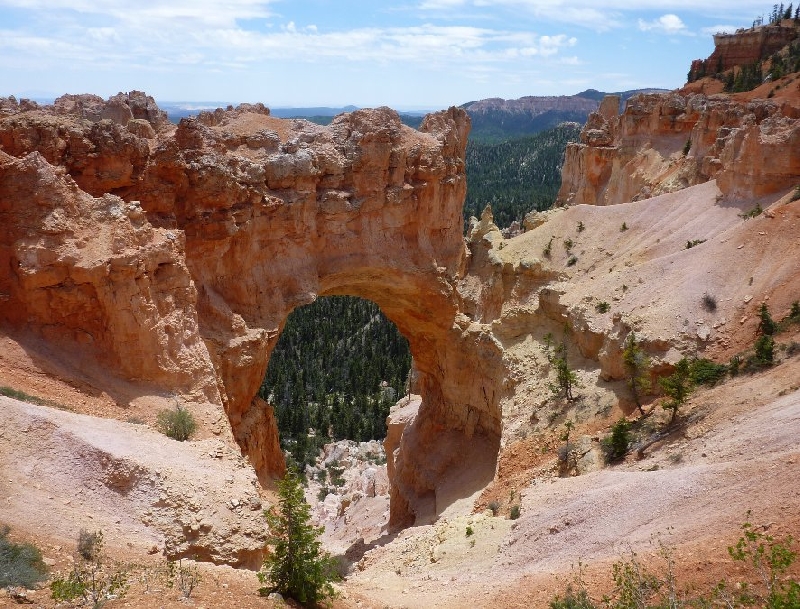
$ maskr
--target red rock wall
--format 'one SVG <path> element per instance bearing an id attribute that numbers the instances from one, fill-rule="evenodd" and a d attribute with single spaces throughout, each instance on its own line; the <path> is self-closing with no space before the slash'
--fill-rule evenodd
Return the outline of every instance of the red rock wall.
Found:
<path id="1" fill-rule="evenodd" d="M 800 148 L 786 145 L 795 141 L 800 130 L 800 121 L 793 110 L 767 100 L 744 102 L 721 96 L 673 93 L 640 95 L 630 99 L 623 114 L 611 120 L 599 113 L 591 115 L 581 135 L 582 142 L 568 145 L 562 172 L 562 185 L 558 195 L 559 204 L 586 204 L 607 205 L 647 198 L 717 178 L 724 194 L 738 197 L 751 198 L 787 189 L 797 183 Z M 688 154 L 683 153 L 688 141 Z"/>

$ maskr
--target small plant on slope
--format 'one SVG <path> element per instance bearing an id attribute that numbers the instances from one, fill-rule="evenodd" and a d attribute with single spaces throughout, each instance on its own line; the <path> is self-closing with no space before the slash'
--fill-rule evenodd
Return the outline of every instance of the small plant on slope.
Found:
<path id="1" fill-rule="evenodd" d="M 623 361 L 628 377 L 628 382 L 636 405 L 641 414 L 645 415 L 642 405 L 641 395 L 650 390 L 651 386 L 649 377 L 650 359 L 642 349 L 636 338 L 635 333 L 631 332 L 626 338 L 623 350 Z"/>
<path id="2" fill-rule="evenodd" d="M 569 401 L 576 400 L 571 390 L 578 385 L 578 381 L 576 373 L 569 368 L 567 357 L 567 350 L 566 343 L 562 341 L 561 345 L 554 348 L 551 363 L 555 367 L 556 375 L 556 382 L 549 385 L 551 392 L 555 397 L 564 397 Z"/>
<path id="3" fill-rule="evenodd" d="M 124 596 L 128 589 L 127 570 L 120 565 L 114 566 L 109 565 L 103 551 L 104 544 L 102 530 L 92 534 L 82 531 L 78 541 L 76 564 L 66 577 L 59 577 L 53 580 L 50 585 L 52 598 L 58 601 L 72 601 L 79 598 L 91 605 L 93 609 L 99 609 L 109 600 Z"/>
<path id="4" fill-rule="evenodd" d="M 334 561 L 328 554 L 321 551 L 321 542 L 317 539 L 323 530 L 310 525 L 310 507 L 305 500 L 298 473 L 291 468 L 278 484 L 279 502 L 275 510 L 263 512 L 269 528 L 269 544 L 273 546 L 272 550 L 266 557 L 257 578 L 264 586 L 258 590 L 264 597 L 273 591 L 292 598 L 303 604 L 314 605 L 336 596 L 331 582 L 338 579 Z"/>
<path id="5" fill-rule="evenodd" d="M 627 454 L 630 442 L 630 423 L 623 417 L 612 426 L 612 434 L 604 440 L 603 445 L 606 454 L 606 458 L 609 463 L 621 460 Z"/>
<path id="6" fill-rule="evenodd" d="M 195 431 L 197 426 L 194 418 L 190 412 L 176 403 L 175 409 L 166 409 L 159 412 L 157 416 L 157 426 L 160 431 L 171 438 L 180 441 L 188 440 Z"/>
<path id="7" fill-rule="evenodd" d="M 36 546 L 26 543 L 17 544 L 8 540 L 9 527 L 0 525 L 0 588 L 11 587 L 23 587 L 31 590 L 40 582 L 47 578 L 47 567 L 43 561 L 42 554 Z"/>
<path id="8" fill-rule="evenodd" d="M 666 395 L 669 399 L 663 404 L 663 408 L 671 412 L 670 425 L 675 421 L 679 409 L 687 400 L 693 389 L 693 384 L 691 378 L 691 364 L 689 360 L 684 357 L 675 366 L 675 370 L 671 375 L 659 379 L 659 383 Z"/>

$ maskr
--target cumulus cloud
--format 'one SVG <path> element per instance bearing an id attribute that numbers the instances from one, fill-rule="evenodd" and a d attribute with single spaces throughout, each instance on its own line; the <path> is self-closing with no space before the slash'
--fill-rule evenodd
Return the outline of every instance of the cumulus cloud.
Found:
<path id="1" fill-rule="evenodd" d="M 641 19 L 638 20 L 639 29 L 643 31 L 655 31 L 671 35 L 680 34 L 688 34 L 689 32 L 683 21 L 676 14 L 666 14 L 652 21 L 645 21 Z"/>

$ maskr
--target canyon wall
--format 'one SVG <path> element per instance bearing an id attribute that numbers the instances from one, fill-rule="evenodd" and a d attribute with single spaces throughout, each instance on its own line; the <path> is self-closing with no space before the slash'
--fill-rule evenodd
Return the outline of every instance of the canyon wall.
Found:
<path id="1" fill-rule="evenodd" d="M 323 295 L 346 294 L 374 300 L 408 339 L 418 370 L 422 406 L 402 432 L 393 462 L 392 525 L 410 524 L 432 498 L 436 511 L 442 507 L 437 491 L 466 447 L 485 446 L 496 454 L 501 428 L 499 407 L 504 375 L 501 351 L 483 323 L 463 313 L 467 297 L 456 288 L 470 259 L 462 235 L 461 209 L 466 187 L 463 158 L 470 123 L 465 111 L 452 109 L 427 116 L 418 132 L 403 125 L 390 109 L 364 110 L 337 117 L 329 127 L 273 118 L 261 104 L 220 110 L 170 125 L 148 96 L 134 92 L 103 101 L 93 96 L 64 96 L 49 108 L 10 99 L 0 100 L 0 265 L 0 324 L 5 332 L 46 339 L 52 346 L 103 366 L 112 375 L 153 384 L 155 390 L 225 409 L 233 436 L 264 481 L 282 472 L 283 464 L 270 407 L 256 397 L 273 347 L 289 312 Z M 440 435 L 449 437 L 448 450 L 434 448 Z"/>
<path id="2" fill-rule="evenodd" d="M 557 198 L 558 205 L 583 204 L 605 205 L 638 200 L 675 191 L 716 178 L 723 194 L 738 198 L 755 198 L 784 190 L 796 184 L 800 169 L 800 109 L 790 104 L 764 100 L 742 101 L 726 96 L 709 96 L 676 92 L 665 94 L 638 95 L 630 99 L 621 115 L 614 112 L 616 98 L 610 97 L 599 111 L 591 115 L 581 134 L 581 143 L 568 144 L 562 174 L 562 185 Z"/>

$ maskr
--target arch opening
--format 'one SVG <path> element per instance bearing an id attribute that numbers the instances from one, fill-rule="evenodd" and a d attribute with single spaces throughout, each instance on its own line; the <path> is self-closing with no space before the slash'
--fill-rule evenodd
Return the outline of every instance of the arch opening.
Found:
<path id="1" fill-rule="evenodd" d="M 313 464 L 323 444 L 342 440 L 364 442 L 375 440 L 382 442 L 386 436 L 386 420 L 391 406 L 407 391 L 411 365 L 411 356 L 408 342 L 372 301 L 350 296 L 319 297 L 313 303 L 296 309 L 289 315 L 270 358 L 259 396 L 273 406 L 281 439 L 281 448 L 299 469 Z"/>

